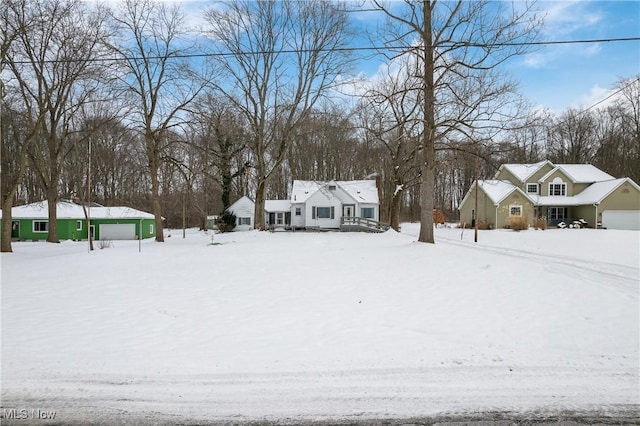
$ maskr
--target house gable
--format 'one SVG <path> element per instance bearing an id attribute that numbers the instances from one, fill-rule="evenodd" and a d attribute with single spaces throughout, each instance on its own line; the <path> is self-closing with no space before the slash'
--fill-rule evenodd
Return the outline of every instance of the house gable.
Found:
<path id="1" fill-rule="evenodd" d="M 253 229 L 254 227 L 255 204 L 248 196 L 243 196 L 226 209 L 236 216 L 236 228 L 233 229 L 240 231 Z"/>

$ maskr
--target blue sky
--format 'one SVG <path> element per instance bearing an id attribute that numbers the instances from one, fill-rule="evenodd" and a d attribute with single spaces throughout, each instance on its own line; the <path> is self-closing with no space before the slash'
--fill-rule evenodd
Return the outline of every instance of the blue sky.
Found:
<path id="1" fill-rule="evenodd" d="M 547 108 L 558 114 L 570 107 L 585 108 L 607 97 L 620 80 L 640 75 L 640 41 L 583 44 L 551 45 L 539 47 L 535 52 L 509 60 L 504 67 L 519 83 L 522 92 L 538 108 Z M 540 37 L 540 41 L 552 41 L 640 37 L 640 0 L 620 1 L 592 1 L 588 0 L 546 1 L 542 0 L 537 5 L 546 15 L 546 22 Z M 193 0 L 181 2 L 192 24 L 200 20 L 200 9 L 218 3 L 212 0 Z M 384 17 L 375 12 L 350 13 L 356 27 L 373 29 Z M 375 80 L 380 58 L 372 60 L 360 60 L 353 71 L 356 75 L 361 73 Z M 353 46 L 366 46 L 368 41 L 365 37 L 358 37 Z M 351 0 L 351 5 L 362 4 L 364 0 Z M 365 3 L 362 7 L 371 7 Z"/>
<path id="2" fill-rule="evenodd" d="M 543 45 L 530 54 L 512 59 L 506 63 L 503 69 L 509 72 L 519 83 L 520 89 L 536 108 L 547 108 L 558 114 L 568 108 L 586 108 L 605 98 L 611 93 L 620 79 L 627 79 L 640 75 L 640 41 L 555 45 Z M 540 1 L 537 6 L 547 18 L 539 40 L 548 41 L 583 40 L 640 37 L 640 1 L 598 1 L 577 0 L 573 1 Z M 361 13 L 357 18 L 360 26 L 373 26 L 373 13 Z M 374 77 L 377 65 L 372 62 L 360 65 L 367 76 Z"/>

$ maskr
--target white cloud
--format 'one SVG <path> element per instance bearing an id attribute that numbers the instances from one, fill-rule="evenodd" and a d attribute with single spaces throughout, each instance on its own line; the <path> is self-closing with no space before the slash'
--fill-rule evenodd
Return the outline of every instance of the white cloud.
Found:
<path id="1" fill-rule="evenodd" d="M 580 98 L 570 106 L 581 109 L 593 107 L 600 109 L 613 105 L 618 97 L 617 95 L 611 96 L 619 89 L 609 89 L 600 87 L 597 83 L 590 88 L 589 92 L 580 97 Z"/>

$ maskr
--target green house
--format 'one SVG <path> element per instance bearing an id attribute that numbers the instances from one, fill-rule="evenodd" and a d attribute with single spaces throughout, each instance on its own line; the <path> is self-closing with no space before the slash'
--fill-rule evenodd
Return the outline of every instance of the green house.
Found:
<path id="1" fill-rule="evenodd" d="M 96 205 L 86 209 L 90 219 L 90 226 L 87 226 L 85 211 L 82 205 L 69 201 L 59 201 L 57 205 L 57 217 L 58 239 L 63 240 L 86 240 L 90 229 L 94 240 L 129 240 L 138 239 L 141 235 L 142 239 L 155 237 L 155 220 L 152 214 L 127 207 L 108 207 Z M 12 239 L 26 241 L 47 239 L 49 229 L 48 206 L 47 201 L 12 207 Z M 2 216 L 0 211 L 0 221 Z"/>

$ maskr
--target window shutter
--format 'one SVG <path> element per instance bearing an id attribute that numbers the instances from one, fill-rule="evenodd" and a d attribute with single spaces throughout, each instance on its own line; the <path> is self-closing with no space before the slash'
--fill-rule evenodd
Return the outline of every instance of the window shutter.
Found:
<path id="1" fill-rule="evenodd" d="M 333 205 L 331 208 L 331 214 L 330 212 L 331 218 L 332 219 L 336 218 L 335 217 L 335 208 Z"/>
<path id="2" fill-rule="evenodd" d="M 316 219 L 316 208 L 314 205 L 312 208 L 312 219 Z"/>

